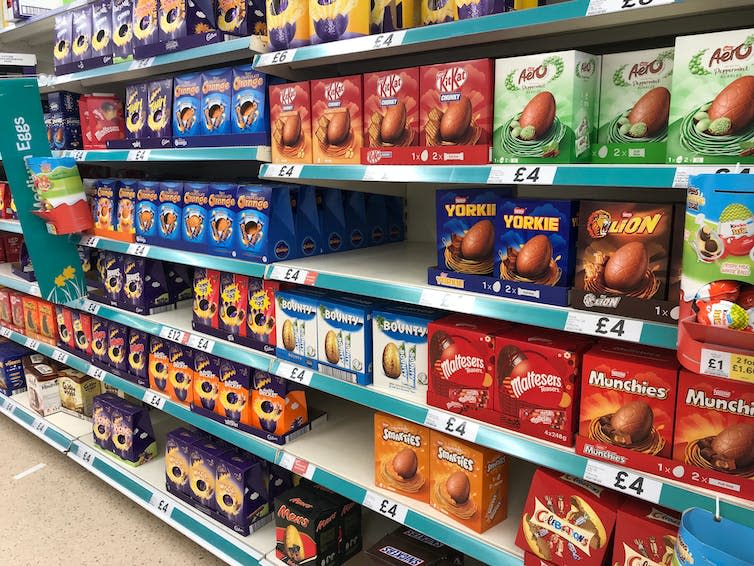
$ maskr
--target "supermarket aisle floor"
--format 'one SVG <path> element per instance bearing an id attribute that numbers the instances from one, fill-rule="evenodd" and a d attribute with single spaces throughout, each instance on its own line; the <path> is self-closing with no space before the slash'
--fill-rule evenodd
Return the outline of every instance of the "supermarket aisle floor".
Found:
<path id="1" fill-rule="evenodd" d="M 223 563 L 212 555 L 82 468 L 77 464 L 4 416 L 0 416 L 0 533 L 0 553 L 3 563 L 19 566 L 43 564 L 47 566 L 84 564 L 123 565 L 190 565 L 215 566 Z M 44 467 L 19 479 L 12 479 L 18 474 L 40 464 L 45 463 Z"/>

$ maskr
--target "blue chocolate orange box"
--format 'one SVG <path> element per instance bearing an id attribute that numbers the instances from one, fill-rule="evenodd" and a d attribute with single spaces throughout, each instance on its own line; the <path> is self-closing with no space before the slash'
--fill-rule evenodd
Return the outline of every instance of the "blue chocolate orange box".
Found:
<path id="1" fill-rule="evenodd" d="M 171 247 L 182 240 L 183 205 L 184 191 L 184 183 L 179 181 L 167 181 L 160 183 L 158 198 L 158 226 L 157 233 L 158 243 Z"/>
<path id="2" fill-rule="evenodd" d="M 213 183 L 209 185 L 208 196 L 209 219 L 208 250 L 211 254 L 227 256 L 236 256 L 235 242 L 237 215 L 237 185 L 226 183 Z"/>
<path id="3" fill-rule="evenodd" d="M 323 253 L 323 249 L 319 218 L 316 201 L 316 192 L 314 187 L 308 186 L 294 186 L 290 188 L 291 204 L 294 221 L 295 240 L 297 248 L 295 252 L 297 257 L 308 257 Z"/>
<path id="4" fill-rule="evenodd" d="M 135 233 L 135 208 L 139 181 L 132 179 L 120 179 L 117 185 L 117 214 L 115 230 L 124 235 L 131 235 Z"/>
<path id="5" fill-rule="evenodd" d="M 343 200 L 344 214 L 346 222 L 346 237 L 344 250 L 355 249 L 359 249 L 368 246 L 367 229 L 367 219 L 364 193 L 357 191 L 343 191 Z"/>
<path id="6" fill-rule="evenodd" d="M 329 253 L 341 251 L 345 249 L 346 231 L 346 223 L 343 205 L 343 198 L 340 189 L 330 188 L 315 188 L 316 192 L 317 204 L 323 253 Z"/>
<path id="7" fill-rule="evenodd" d="M 256 71 L 251 64 L 233 67 L 232 99 L 233 103 L 232 120 L 232 132 L 240 134 L 257 134 L 256 139 L 249 139 L 249 145 L 256 145 L 268 143 L 270 127 L 269 122 L 269 110 L 267 100 L 267 76 L 263 73 Z"/>
<path id="8" fill-rule="evenodd" d="M 201 105 L 202 91 L 202 73 L 191 73 L 178 76 L 174 78 L 173 107 L 173 136 L 178 137 L 190 137 L 202 135 Z"/>
<path id="9" fill-rule="evenodd" d="M 92 210 L 95 230 L 112 231 L 116 225 L 116 212 L 115 207 L 117 191 L 118 181 L 114 179 L 98 179 L 95 183 L 93 191 L 93 205 Z"/>
<path id="10" fill-rule="evenodd" d="M 238 237 L 236 241 L 238 258 L 257 262 L 268 263 L 299 257 L 296 241 L 294 219 L 292 211 L 290 186 L 256 185 L 242 185 L 238 187 L 237 198 L 238 211 L 237 215 Z"/>
<path id="11" fill-rule="evenodd" d="M 209 185 L 205 183 L 186 182 L 184 186 L 183 199 L 183 212 L 181 225 L 182 231 L 182 240 L 185 248 L 197 252 L 203 252 L 207 250 L 208 236 L 208 211 L 207 207 L 208 199 Z"/>
<path id="12" fill-rule="evenodd" d="M 216 135 L 227 134 L 231 132 L 231 104 L 233 72 L 231 68 L 206 70 L 202 74 L 202 135 Z"/>
<path id="13" fill-rule="evenodd" d="M 156 181 L 140 181 L 138 185 L 136 196 L 136 209 L 135 213 L 136 227 L 136 241 L 143 243 L 155 243 L 159 241 L 158 235 L 158 215 L 160 183 Z"/>

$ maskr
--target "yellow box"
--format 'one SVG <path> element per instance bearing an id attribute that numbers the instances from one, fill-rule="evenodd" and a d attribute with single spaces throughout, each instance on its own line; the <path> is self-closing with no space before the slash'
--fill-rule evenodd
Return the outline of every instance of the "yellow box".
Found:
<path id="1" fill-rule="evenodd" d="M 371 34 L 377 34 L 391 32 L 396 30 L 409 29 L 418 26 L 420 22 L 421 4 L 421 0 L 375 0 L 373 9 L 370 14 L 370 30 Z"/>
<path id="2" fill-rule="evenodd" d="M 370 0 L 336 0 L 328 4 L 321 4 L 316 0 L 309 0 L 310 24 L 310 44 L 318 44 L 369 35 L 370 19 Z"/>
<path id="3" fill-rule="evenodd" d="M 421 0 L 421 24 L 425 26 L 440 23 L 454 21 L 456 14 L 456 6 L 454 0 L 447 0 L 441 4 L 434 0 Z"/>
<path id="4" fill-rule="evenodd" d="M 101 382 L 96 379 L 71 368 L 63 368 L 58 373 L 58 386 L 60 395 L 61 407 L 67 412 L 74 413 L 78 415 L 91 418 L 93 409 L 93 399 L 102 392 Z"/>
<path id="5" fill-rule="evenodd" d="M 310 29 L 309 0 L 289 0 L 285 3 L 274 0 L 266 0 L 266 19 L 268 30 L 268 37 L 271 50 L 282 50 L 309 45 L 311 33 Z"/>

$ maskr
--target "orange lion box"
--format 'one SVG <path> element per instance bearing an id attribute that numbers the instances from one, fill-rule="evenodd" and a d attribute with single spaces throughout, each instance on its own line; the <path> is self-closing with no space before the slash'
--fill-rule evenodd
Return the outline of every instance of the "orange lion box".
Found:
<path id="1" fill-rule="evenodd" d="M 375 413 L 374 420 L 375 454 L 375 485 L 427 503 L 429 502 L 430 445 L 430 430 L 422 426 L 387 414 Z"/>

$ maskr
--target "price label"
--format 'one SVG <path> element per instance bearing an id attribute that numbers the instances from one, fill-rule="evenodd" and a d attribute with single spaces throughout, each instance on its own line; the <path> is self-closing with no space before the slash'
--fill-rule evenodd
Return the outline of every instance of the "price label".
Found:
<path id="1" fill-rule="evenodd" d="M 173 504 L 168 497 L 158 492 L 154 492 L 150 498 L 150 504 L 155 510 L 155 514 L 161 517 L 169 518 L 172 512 Z"/>
<path id="2" fill-rule="evenodd" d="M 33 430 L 42 435 L 44 434 L 48 427 L 48 424 L 44 420 L 40 419 L 34 419 L 31 426 Z"/>
<path id="3" fill-rule="evenodd" d="M 273 165 L 268 165 L 264 175 L 267 178 L 295 179 L 300 177 L 303 167 L 300 165 L 279 165 L 271 164 Z"/>
<path id="4" fill-rule="evenodd" d="M 471 442 L 475 442 L 479 429 L 479 424 L 452 414 L 447 413 L 433 409 L 429 409 L 424 422 L 425 426 L 463 439 Z"/>
<path id="5" fill-rule="evenodd" d="M 150 246 L 145 244 L 137 243 L 133 243 L 128 246 L 126 254 L 142 257 L 146 257 L 150 251 Z"/>
<path id="6" fill-rule="evenodd" d="M 87 468 L 92 468 L 96 457 L 92 450 L 81 445 L 78 445 L 78 449 L 74 457 L 78 460 L 80 464 Z"/>
<path id="7" fill-rule="evenodd" d="M 39 347 L 40 343 L 36 340 L 29 338 L 27 338 L 25 342 L 25 346 L 30 349 L 37 350 Z"/>
<path id="8" fill-rule="evenodd" d="M 141 59 L 132 61 L 129 67 L 129 71 L 146 69 L 150 67 L 154 64 L 155 57 L 148 57 L 150 58 Z"/>
<path id="9" fill-rule="evenodd" d="M 564 330 L 574 332 L 602 337 L 606 337 L 635 342 L 640 340 L 643 327 L 643 322 L 641 321 L 597 314 L 578 312 L 569 312 L 567 318 Z"/>
<path id="10" fill-rule="evenodd" d="M 701 373 L 715 376 L 735 379 L 743 381 L 754 382 L 754 356 L 719 351 L 703 348 L 701 352 L 700 369 Z"/>
<path id="11" fill-rule="evenodd" d="M 619 468 L 605 463 L 592 460 L 588 460 L 584 476 L 585 480 L 655 503 L 659 503 L 663 484 L 659 481 L 655 480 L 633 471 Z"/>
<path id="12" fill-rule="evenodd" d="M 403 42 L 406 31 L 404 30 L 380 34 L 370 37 L 368 36 L 372 44 L 370 49 L 379 49 L 400 46 Z"/>
<path id="13" fill-rule="evenodd" d="M 103 369 L 90 364 L 87 370 L 87 374 L 96 379 L 100 381 L 104 381 L 107 371 Z"/>
<path id="14" fill-rule="evenodd" d="M 9 328 L 5 327 L 0 327 L 0 335 L 6 338 L 11 338 L 12 334 L 12 332 Z"/>
<path id="15" fill-rule="evenodd" d="M 258 66 L 261 67 L 267 65 L 276 65 L 286 63 L 291 63 L 294 59 L 297 49 L 290 49 L 267 53 L 260 55 L 258 62 Z"/>
<path id="16" fill-rule="evenodd" d="M 189 336 L 186 332 L 171 327 L 167 327 L 163 326 L 160 331 L 160 337 L 176 342 L 183 344 L 187 344 Z"/>
<path id="17" fill-rule="evenodd" d="M 557 171 L 557 166 L 539 166 L 491 165 L 487 181 L 488 184 L 529 184 L 552 185 Z"/>
<path id="18" fill-rule="evenodd" d="M 424 289 L 420 297 L 420 304 L 426 306 L 448 310 L 462 312 L 471 312 L 475 302 L 475 297 L 471 295 L 456 293 L 452 293 L 444 291 L 432 289 Z"/>
<path id="19" fill-rule="evenodd" d="M 590 0 L 586 14 L 587 16 L 603 14 L 656 6 L 663 5 L 672 4 L 675 0 Z"/>
<path id="20" fill-rule="evenodd" d="M 84 299 L 82 306 L 82 310 L 87 313 L 96 315 L 99 311 L 101 305 L 96 302 L 88 299 Z"/>
<path id="21" fill-rule="evenodd" d="M 672 186 L 675 188 L 688 188 L 689 176 L 704 174 L 728 174 L 732 173 L 745 174 L 752 174 L 752 167 L 735 168 L 716 166 L 682 166 L 676 168 Z"/>
<path id="22" fill-rule="evenodd" d="M 53 350 L 52 358 L 55 360 L 63 364 L 67 364 L 69 358 L 68 354 L 61 350 L 57 349 Z"/>
<path id="23" fill-rule="evenodd" d="M 3 404 L 2 403 L 2 408 L 8 415 L 12 415 L 14 413 L 16 405 L 15 404 L 10 398 L 6 398 Z"/>
<path id="24" fill-rule="evenodd" d="M 310 271 L 293 267 L 288 267 L 280 265 L 275 265 L 273 268 L 269 278 L 272 279 L 306 285 L 313 285 L 316 283 L 318 272 L 314 271 Z"/>
<path id="25" fill-rule="evenodd" d="M 137 149 L 128 151 L 127 160 L 130 161 L 148 161 L 152 150 L 146 149 Z"/>
<path id="26" fill-rule="evenodd" d="M 362 179 L 364 181 L 376 181 L 381 182 L 390 181 L 392 174 L 395 174 L 398 170 L 396 166 L 374 165 L 364 166 L 364 171 Z"/>
<path id="27" fill-rule="evenodd" d="M 316 470 L 316 466 L 305 460 L 296 457 L 286 452 L 283 452 L 279 463 L 279 465 L 300 476 L 305 477 L 311 480 Z"/>
<path id="28" fill-rule="evenodd" d="M 208 353 L 212 352 L 215 345 L 215 341 L 207 338 L 196 335 L 190 335 L 187 343 L 189 347 L 196 349 L 201 350 Z"/>
<path id="29" fill-rule="evenodd" d="M 75 150 L 73 151 L 72 151 L 70 156 L 75 160 L 78 162 L 79 161 L 85 161 L 88 153 L 86 150 Z"/>
<path id="30" fill-rule="evenodd" d="M 408 510 L 405 506 L 381 495 L 371 491 L 367 491 L 363 500 L 363 505 L 387 517 L 400 523 L 405 523 Z"/>
<path id="31" fill-rule="evenodd" d="M 41 297 L 41 292 L 39 287 L 38 284 L 34 284 L 29 287 L 28 293 L 32 295 L 37 297 Z"/>
<path id="32" fill-rule="evenodd" d="M 162 410 L 165 404 L 167 399 L 163 396 L 156 393 L 150 390 L 146 390 L 143 396 L 142 400 L 149 405 L 158 409 Z"/>
<path id="33" fill-rule="evenodd" d="M 97 247 L 100 240 L 100 238 L 96 236 L 83 236 L 80 241 L 80 245 L 88 247 Z"/>
<path id="34" fill-rule="evenodd" d="M 277 369 L 277 375 L 303 385 L 309 385 L 313 377 L 313 373 L 311 370 L 292 364 L 284 362 L 280 362 Z"/>

